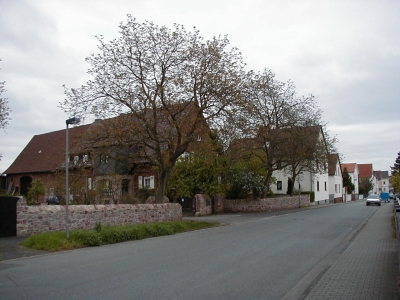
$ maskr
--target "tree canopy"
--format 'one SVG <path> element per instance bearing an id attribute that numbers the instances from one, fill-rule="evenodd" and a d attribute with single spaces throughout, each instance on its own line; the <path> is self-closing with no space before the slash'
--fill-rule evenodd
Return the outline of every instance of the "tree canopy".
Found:
<path id="1" fill-rule="evenodd" d="M 243 147 L 247 147 L 246 154 L 251 150 L 251 155 L 257 156 L 260 160 L 265 169 L 263 197 L 267 195 L 271 181 L 272 175 L 274 171 L 288 168 L 293 182 L 298 174 L 305 170 L 312 172 L 319 171 L 327 160 L 327 146 L 325 142 L 320 143 L 319 132 L 323 134 L 322 113 L 316 103 L 316 99 L 313 95 L 301 96 L 297 94 L 295 85 L 290 81 L 285 83 L 278 81 L 270 70 L 266 69 L 261 73 L 250 72 L 246 75 L 243 87 L 242 96 L 246 105 L 242 107 L 241 118 L 238 118 L 237 126 L 242 137 L 255 137 L 254 142 L 250 143 L 244 143 Z M 309 134 L 313 131 L 312 127 L 320 129 L 316 134 Z"/>
<path id="2" fill-rule="evenodd" d="M 355 189 L 355 186 L 351 179 L 350 175 L 349 174 L 347 168 L 344 168 L 342 175 L 343 177 L 343 185 L 346 189 L 347 187 L 347 192 L 348 194 L 352 194 Z"/>
<path id="3" fill-rule="evenodd" d="M 120 37 L 107 43 L 102 36 L 98 37 L 100 53 L 92 55 L 85 60 L 92 66 L 88 72 L 93 78 L 79 88 L 68 89 L 64 86 L 66 98 L 60 105 L 68 114 L 84 118 L 88 115 L 93 115 L 98 118 L 106 118 L 123 114 L 134 117 L 134 127 L 140 131 L 130 143 L 137 143 L 139 139 L 151 152 L 153 156 L 152 163 L 158 167 L 158 181 L 156 198 L 159 202 L 163 198 L 167 180 L 177 160 L 188 148 L 190 143 L 197 140 L 198 130 L 205 120 L 210 127 L 221 127 L 232 114 L 238 101 L 243 64 L 240 53 L 234 48 L 228 50 L 229 40 L 225 37 L 215 37 L 211 40 L 205 42 L 197 30 L 188 33 L 183 26 L 175 24 L 172 30 L 164 26 L 159 27 L 151 22 L 139 23 L 129 15 L 126 23 L 120 23 Z"/>
<path id="4" fill-rule="evenodd" d="M 218 133 L 220 142 L 225 144 L 225 150 L 233 140 L 252 139 L 252 143 L 245 143 L 244 159 L 261 162 L 263 175 L 256 177 L 263 180 L 264 197 L 268 192 L 273 172 L 295 164 L 294 171 L 300 173 L 300 165 L 314 171 L 319 162 L 325 160 L 327 145 L 323 145 L 323 151 L 318 150 L 314 139 L 312 155 L 303 149 L 311 148 L 296 132 L 295 128 L 319 126 L 324 131 L 321 112 L 313 95 L 299 96 L 293 83 L 289 81 L 285 83 L 278 81 L 269 69 L 259 72 L 245 72 L 241 54 L 234 46 L 230 48 L 227 36 L 204 40 L 196 29 L 187 32 L 183 26 L 175 24 L 172 29 L 149 22 L 139 23 L 129 14 L 126 23 L 120 23 L 120 37 L 107 43 L 102 36 L 98 37 L 99 53 L 90 55 L 86 60 L 90 65 L 88 73 L 93 78 L 79 88 L 67 88 L 64 84 L 65 100 L 59 105 L 65 112 L 83 119 L 88 116 L 109 119 L 92 131 L 90 146 L 96 145 L 97 149 L 132 149 L 136 157 L 158 169 L 156 201 L 161 201 L 166 193 L 166 184 L 177 162 L 182 154 L 193 149 L 200 136 L 207 136 L 211 130 Z M 295 150 L 290 145 L 301 139 L 303 148 Z"/>
<path id="5" fill-rule="evenodd" d="M 398 155 L 393 166 L 392 168 L 391 166 L 391 174 L 393 175 L 400 174 L 400 152 L 398 152 Z"/>
<path id="6" fill-rule="evenodd" d="M 369 194 L 369 192 L 373 190 L 374 186 L 374 184 L 372 178 L 366 177 L 363 177 L 359 178 L 359 194 L 361 194 L 365 195 Z"/>

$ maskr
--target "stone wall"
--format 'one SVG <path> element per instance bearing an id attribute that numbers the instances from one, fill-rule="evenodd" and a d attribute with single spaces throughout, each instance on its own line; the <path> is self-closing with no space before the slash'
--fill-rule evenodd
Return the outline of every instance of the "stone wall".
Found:
<path id="1" fill-rule="evenodd" d="M 201 216 L 208 215 L 212 214 L 212 202 L 210 198 L 206 198 L 205 195 L 200 194 L 196 194 L 193 200 L 194 201 L 195 215 L 196 216 Z"/>
<path id="2" fill-rule="evenodd" d="M 93 229 L 96 223 L 99 222 L 104 225 L 120 225 L 138 223 L 169 221 L 178 221 L 182 220 L 182 209 L 180 204 L 174 203 L 166 203 L 162 204 L 136 204 L 88 205 L 69 205 L 69 229 Z M 17 236 L 28 236 L 32 234 L 53 231 L 62 231 L 66 229 L 65 223 L 66 215 L 66 207 L 61 205 L 51 205 L 27 206 L 25 199 L 21 197 L 17 204 Z"/>
<path id="3" fill-rule="evenodd" d="M 255 200 L 251 199 L 233 200 L 225 199 L 223 202 L 223 208 L 224 212 L 234 212 L 232 213 L 241 212 L 254 212 L 277 211 L 281 210 L 292 209 L 302 207 L 306 207 L 310 206 L 310 196 L 306 194 L 300 196 L 300 204 L 299 201 L 299 196 L 292 196 L 272 198 L 268 198 Z"/>

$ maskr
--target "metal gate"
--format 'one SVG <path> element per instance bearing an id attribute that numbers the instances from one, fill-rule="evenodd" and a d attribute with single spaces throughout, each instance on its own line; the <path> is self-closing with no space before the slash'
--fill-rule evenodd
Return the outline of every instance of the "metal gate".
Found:
<path id="1" fill-rule="evenodd" d="M 17 212 L 16 205 L 19 198 L 17 197 L 13 197 L 1 196 L 0 199 L 0 237 L 11 237 L 16 236 L 16 232 Z"/>

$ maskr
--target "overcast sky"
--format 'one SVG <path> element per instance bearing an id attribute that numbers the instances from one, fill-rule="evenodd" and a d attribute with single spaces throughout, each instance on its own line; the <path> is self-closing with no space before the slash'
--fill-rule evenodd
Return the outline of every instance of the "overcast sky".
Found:
<path id="1" fill-rule="evenodd" d="M 184 25 L 187 31 L 195 26 L 206 39 L 221 35 L 227 35 L 232 45 L 240 49 L 247 69 L 259 71 L 265 68 L 271 69 L 280 81 L 293 80 L 300 95 L 312 94 L 318 97 L 318 103 L 324 112 L 324 119 L 328 124 L 329 135 L 339 138 L 338 149 L 345 159 L 341 162 L 372 163 L 375 170 L 391 170 L 400 148 L 400 2 L 396 0 L 238 0 L 74 0 L 0 0 L 0 81 L 6 81 L 6 93 L 0 96 L 8 98 L 12 119 L 5 130 L 0 130 L 0 152 L 3 156 L 0 162 L 0 173 L 7 169 L 34 135 L 64 129 L 68 116 L 57 107 L 64 98 L 62 85 L 69 87 L 78 87 L 88 81 L 86 57 L 97 52 L 98 41 L 95 36 L 103 35 L 107 41 L 118 37 L 118 24 L 127 20 L 126 14 L 130 14 L 140 22 L 147 20 L 172 28 L 173 23 Z"/>

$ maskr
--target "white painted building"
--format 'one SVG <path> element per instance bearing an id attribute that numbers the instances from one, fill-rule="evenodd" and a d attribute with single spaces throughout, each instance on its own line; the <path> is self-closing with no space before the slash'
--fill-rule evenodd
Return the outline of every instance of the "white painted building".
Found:
<path id="1" fill-rule="evenodd" d="M 294 186 L 295 193 L 298 193 L 300 187 L 300 192 L 313 191 L 315 194 L 315 202 L 317 203 L 321 201 L 328 203 L 329 201 L 329 177 L 327 172 L 320 174 L 312 174 L 307 171 L 303 171 L 296 179 Z M 288 173 L 283 170 L 273 172 L 273 176 L 276 180 L 275 184 L 270 185 L 271 190 L 275 195 L 287 194 L 288 190 L 289 183 L 289 177 Z"/>
<path id="2" fill-rule="evenodd" d="M 328 173 L 329 175 L 328 183 L 329 187 L 329 198 L 330 202 L 338 203 L 339 202 L 343 202 L 343 182 L 342 171 L 341 171 L 339 155 L 337 154 L 330 154 L 329 157 L 329 167 L 328 165 L 329 171 Z"/>
<path id="3" fill-rule="evenodd" d="M 350 177 L 353 184 L 354 184 L 355 188 L 352 194 L 349 194 L 343 193 L 343 202 L 354 200 L 358 200 L 359 198 L 359 187 L 358 183 L 359 175 L 359 171 L 357 163 L 344 163 L 340 165 L 341 167 L 342 174 L 343 174 L 345 169 L 347 169 L 347 171 Z"/>

